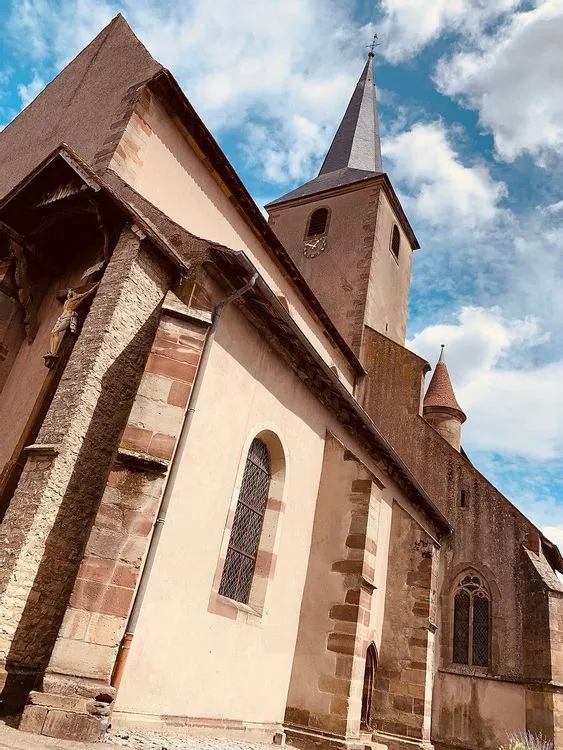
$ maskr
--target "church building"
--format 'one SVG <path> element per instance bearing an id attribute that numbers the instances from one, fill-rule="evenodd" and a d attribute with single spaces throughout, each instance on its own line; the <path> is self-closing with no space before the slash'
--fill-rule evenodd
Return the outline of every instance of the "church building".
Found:
<path id="1" fill-rule="evenodd" d="M 115 728 L 287 744 L 297 748 L 497 749 L 510 733 L 533 732 L 563 748 L 563 588 L 555 572 L 563 568 L 560 551 L 475 468 L 462 448 L 465 413 L 455 397 L 443 351 L 426 386 L 430 365 L 405 347 L 412 256 L 419 242 L 383 165 L 371 52 L 317 177 L 267 205 L 267 221 L 170 72 L 153 58 L 118 15 L 0 135 L 0 710 L 19 717 L 20 731 L 92 742 Z"/>

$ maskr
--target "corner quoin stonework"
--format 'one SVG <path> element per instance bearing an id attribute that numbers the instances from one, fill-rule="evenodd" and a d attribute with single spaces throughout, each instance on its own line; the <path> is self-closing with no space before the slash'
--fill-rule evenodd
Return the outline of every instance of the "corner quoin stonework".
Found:
<path id="1" fill-rule="evenodd" d="M 434 667 L 436 607 L 437 601 L 436 593 L 439 552 L 434 542 L 418 524 L 396 501 L 393 506 L 389 555 L 392 563 L 388 566 L 384 622 L 379 662 L 376 675 L 374 701 L 375 737 L 381 742 L 389 744 L 393 735 L 392 747 L 401 747 L 400 737 L 409 742 L 430 743 L 432 682 Z"/>
<path id="2" fill-rule="evenodd" d="M 187 308 L 176 301 L 173 310 L 164 309 L 133 406 L 87 544 L 70 599 L 43 682 L 43 691 L 32 691 L 19 728 L 54 737 L 96 740 L 106 728 L 115 691 L 110 684 L 116 657 L 124 632 L 164 486 L 164 475 L 173 455 L 183 422 L 206 336 L 208 324 L 190 316 Z M 182 306 L 186 315 L 179 316 Z"/>
<path id="3" fill-rule="evenodd" d="M 285 719 L 289 744 L 301 747 L 316 747 L 324 734 L 337 744 L 360 737 L 360 719 L 366 650 L 369 644 L 370 612 L 374 585 L 376 545 L 379 519 L 380 487 L 372 473 L 336 439 L 327 434 L 310 557 L 301 613 L 300 629 L 294 661 Z M 313 632 L 312 621 L 316 622 L 318 637 L 313 645 L 307 634 Z"/>

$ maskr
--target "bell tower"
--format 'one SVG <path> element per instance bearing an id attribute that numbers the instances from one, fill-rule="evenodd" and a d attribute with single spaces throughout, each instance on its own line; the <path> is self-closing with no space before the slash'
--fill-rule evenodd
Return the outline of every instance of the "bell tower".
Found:
<path id="1" fill-rule="evenodd" d="M 412 251 L 420 246 L 388 178 L 383 170 L 374 78 L 374 52 L 370 51 L 360 78 L 317 177 L 266 205 L 270 224 L 341 333 L 357 354 L 361 356 L 364 326 L 370 326 L 402 345 L 405 338 L 411 269 Z"/>

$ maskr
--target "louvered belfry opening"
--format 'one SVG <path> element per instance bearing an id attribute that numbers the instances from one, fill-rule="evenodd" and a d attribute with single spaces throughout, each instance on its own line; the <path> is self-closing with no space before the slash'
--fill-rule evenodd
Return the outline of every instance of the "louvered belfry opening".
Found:
<path id="1" fill-rule="evenodd" d="M 307 237 L 311 237 L 321 235 L 325 233 L 328 217 L 328 209 L 324 208 L 319 208 L 312 213 L 309 222 Z"/>
<path id="2" fill-rule="evenodd" d="M 490 599 L 480 579 L 476 576 L 466 575 L 460 582 L 454 598 L 453 656 L 453 663 L 471 666 L 488 667 L 490 656 Z"/>
<path id="3" fill-rule="evenodd" d="M 397 259 L 399 258 L 400 246 L 400 233 L 397 225 L 394 225 L 392 230 L 391 249 L 393 253 Z"/>
<path id="4" fill-rule="evenodd" d="M 267 447 L 260 439 L 254 439 L 250 447 L 246 462 L 220 585 L 219 594 L 242 603 L 248 604 L 269 490 L 271 476 L 270 459 Z"/>

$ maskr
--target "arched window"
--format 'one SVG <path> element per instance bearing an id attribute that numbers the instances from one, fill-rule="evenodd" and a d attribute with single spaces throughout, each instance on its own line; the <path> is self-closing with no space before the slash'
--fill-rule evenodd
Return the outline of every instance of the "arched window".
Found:
<path id="1" fill-rule="evenodd" d="M 270 457 L 266 445 L 259 439 L 254 439 L 250 447 L 245 466 L 219 589 L 219 594 L 242 603 L 248 603 L 250 595 L 256 560 L 268 497 L 271 476 Z"/>
<path id="2" fill-rule="evenodd" d="M 460 581 L 454 597 L 453 654 L 453 662 L 471 666 L 488 667 L 490 658 L 490 598 L 479 577 L 470 574 L 463 577 Z"/>
<path id="3" fill-rule="evenodd" d="M 373 703 L 373 693 L 375 685 L 375 677 L 377 666 L 377 653 L 375 645 L 371 643 L 368 648 L 366 654 L 366 659 L 362 697 L 361 714 L 361 727 L 368 729 L 373 729 L 372 705 Z"/>
<path id="4" fill-rule="evenodd" d="M 396 224 L 393 227 L 391 239 L 391 250 L 397 261 L 399 257 L 400 247 L 400 241 L 401 243 L 400 233 Z"/>
<path id="5" fill-rule="evenodd" d="M 312 213 L 309 219 L 307 234 L 307 237 L 312 237 L 324 234 L 326 230 L 328 215 L 328 208 L 319 208 Z"/>

